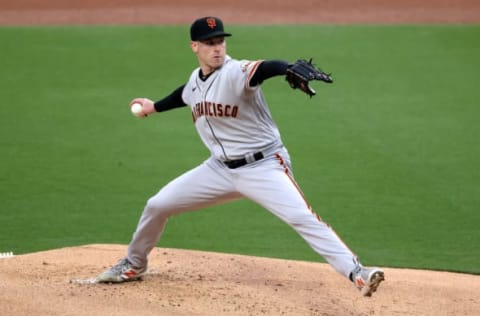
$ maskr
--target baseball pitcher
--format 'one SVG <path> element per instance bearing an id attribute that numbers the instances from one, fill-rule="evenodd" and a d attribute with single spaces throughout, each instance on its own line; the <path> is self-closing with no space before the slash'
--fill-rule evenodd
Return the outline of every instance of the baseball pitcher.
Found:
<path id="1" fill-rule="evenodd" d="M 159 241 L 167 221 L 170 216 L 211 206 L 245 197 L 257 203 L 292 227 L 302 238 L 338 272 L 352 282 L 364 296 L 371 296 L 384 278 L 384 272 L 378 268 L 369 268 L 362 266 L 357 257 L 325 222 L 312 209 L 294 178 L 289 154 L 282 141 L 279 130 L 273 119 L 261 89 L 261 83 L 272 77 L 283 76 L 291 87 L 304 92 L 311 97 L 316 94 L 309 83 L 313 80 L 333 83 L 331 76 L 317 68 L 310 60 L 299 60 L 293 63 L 279 60 L 236 60 L 226 54 L 226 38 L 232 35 L 225 32 L 222 21 L 216 17 L 202 17 L 193 22 L 190 29 L 191 49 L 198 59 L 199 67 L 192 72 L 187 82 L 156 103 L 147 98 L 136 98 L 131 101 L 130 106 L 136 105 L 135 116 L 146 117 L 155 113 L 188 106 L 200 138 L 211 153 L 210 157 L 195 168 L 181 175 L 166 185 L 156 194 L 147 201 L 125 257 L 114 266 L 97 277 L 97 282 L 121 282 L 139 280 L 147 271 L 148 255 Z"/>

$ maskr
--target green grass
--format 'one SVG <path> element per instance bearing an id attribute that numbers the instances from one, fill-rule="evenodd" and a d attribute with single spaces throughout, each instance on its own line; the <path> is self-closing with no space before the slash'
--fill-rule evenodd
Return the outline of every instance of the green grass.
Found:
<path id="1" fill-rule="evenodd" d="M 229 53 L 236 58 L 293 60 L 311 57 L 336 79 L 333 85 L 312 84 L 319 94 L 312 99 L 290 88 L 281 77 L 264 83 L 264 91 L 293 160 L 295 174 L 310 203 L 360 257 L 365 264 L 434 269 L 479 273 L 480 215 L 480 129 L 479 125 L 480 75 L 480 26 L 235 26 L 230 29 L 234 35 L 228 42 Z M 0 98 L 0 163 L 0 250 L 21 253 L 92 243 L 129 243 L 145 201 L 171 179 L 196 165 L 208 156 L 195 132 L 188 109 L 179 109 L 142 120 L 132 118 L 126 105 L 136 95 L 159 99 L 186 81 L 196 62 L 188 46 L 188 28 L 179 26 L 157 27 L 0 27 Z M 180 215 L 171 219 L 159 246 L 196 249 L 316 261 L 321 260 L 291 229 L 266 211 L 249 201 L 240 201 L 198 212 Z"/>

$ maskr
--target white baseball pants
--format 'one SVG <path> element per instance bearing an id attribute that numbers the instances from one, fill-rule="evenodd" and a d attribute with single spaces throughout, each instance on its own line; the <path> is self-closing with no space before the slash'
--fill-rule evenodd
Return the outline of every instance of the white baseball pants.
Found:
<path id="1" fill-rule="evenodd" d="M 356 257 L 337 235 L 329 225 L 322 221 L 318 215 L 314 213 L 305 199 L 292 174 L 289 155 L 285 148 L 280 148 L 274 153 L 268 155 L 263 159 L 235 169 L 229 169 L 221 162 L 212 157 L 197 167 L 183 174 L 166 185 L 155 195 L 148 200 L 128 249 L 128 258 L 134 266 L 142 267 L 146 265 L 148 255 L 158 242 L 169 217 L 181 213 L 200 209 L 241 198 L 247 198 L 257 203 L 278 217 L 293 228 L 302 238 L 338 272 L 348 278 L 350 273 L 357 265 Z"/>

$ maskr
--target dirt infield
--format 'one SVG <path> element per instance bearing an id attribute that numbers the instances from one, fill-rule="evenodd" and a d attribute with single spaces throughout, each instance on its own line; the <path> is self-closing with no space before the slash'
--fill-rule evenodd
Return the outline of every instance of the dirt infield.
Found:
<path id="1" fill-rule="evenodd" d="M 0 315 L 55 315 L 189 315 L 336 315 L 475 315 L 480 305 L 480 276 L 440 272 L 385 268 L 387 280 L 372 298 L 362 298 L 353 286 L 326 264 L 182 250 L 155 248 L 150 257 L 150 271 L 143 281 L 117 285 L 109 284 L 78 284 L 79 279 L 85 282 L 107 268 L 125 254 L 126 246 L 112 245 L 90 245 L 23 255 L 0 260 Z"/>
<path id="2" fill-rule="evenodd" d="M 480 276 L 440 272 L 385 268 L 386 280 L 373 298 L 362 298 L 352 285 L 325 264 L 181 250 L 155 248 L 150 259 L 150 271 L 144 281 L 118 285 L 82 284 L 71 282 L 80 279 L 86 281 L 112 265 L 125 254 L 126 246 L 112 245 L 89 245 L 80 247 L 60 249 L 0 259 L 0 315 L 243 315 L 476 315 L 480 309 Z M 222 17 L 227 24 L 324 23 L 348 24 L 352 23 L 480 23 L 480 0 L 438 0 L 412 1 L 348 0 L 344 1 L 326 0 L 282 0 L 260 1 L 209 0 L 205 1 L 183 0 L 170 1 L 138 0 L 18 0 L 0 2 L 0 25 L 113 24 L 188 24 L 197 17 L 212 14 Z"/>
<path id="3" fill-rule="evenodd" d="M 16 0 L 14 1 L 0 1 L 0 24 L 140 24 L 164 24 L 168 23 L 185 24 L 200 16 L 209 15 L 218 15 L 228 24 L 257 23 L 263 24 L 278 23 L 285 24 L 322 23 L 480 23 L 480 0 L 405 0 L 399 1 L 377 0 L 277 0 L 261 1 L 247 0 L 243 1 L 231 0 L 174 0 L 68 0 Z"/>

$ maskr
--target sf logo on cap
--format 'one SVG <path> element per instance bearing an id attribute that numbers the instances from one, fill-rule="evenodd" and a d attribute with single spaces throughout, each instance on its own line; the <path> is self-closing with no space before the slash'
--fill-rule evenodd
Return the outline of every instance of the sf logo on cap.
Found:
<path id="1" fill-rule="evenodd" d="M 214 29 L 216 26 L 216 22 L 214 18 L 207 18 L 206 20 L 208 27 L 211 27 L 209 28 Z"/>

